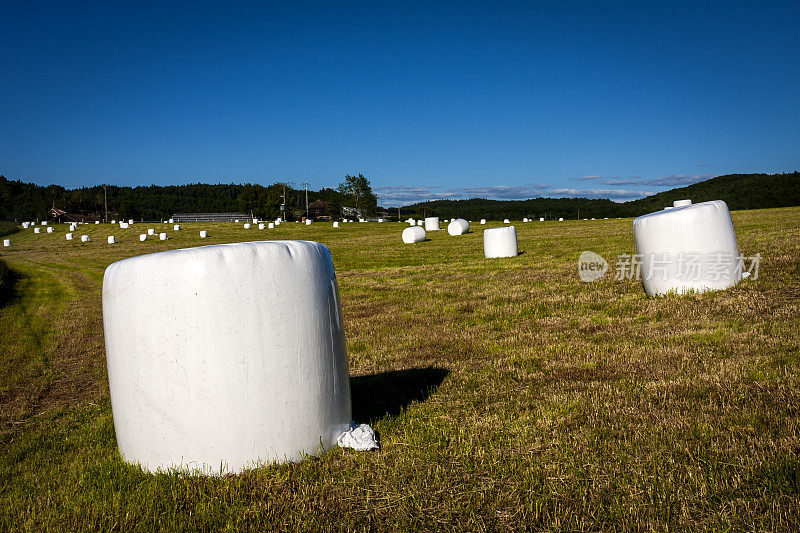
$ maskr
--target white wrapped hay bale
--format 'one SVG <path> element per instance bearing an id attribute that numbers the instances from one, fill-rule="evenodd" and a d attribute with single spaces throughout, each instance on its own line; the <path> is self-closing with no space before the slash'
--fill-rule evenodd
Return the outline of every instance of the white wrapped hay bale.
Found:
<path id="1" fill-rule="evenodd" d="M 87 235 L 82 235 L 81 238 L 81 242 L 89 242 L 90 240 L 89 236 Z"/>
<path id="2" fill-rule="evenodd" d="M 417 220 L 416 225 L 419 226 L 424 226 L 424 220 Z"/>
<path id="3" fill-rule="evenodd" d="M 73 240 L 73 233 L 70 232 L 65 234 L 65 240 L 69 241 L 72 240 Z"/>
<path id="4" fill-rule="evenodd" d="M 41 224 L 43 226 L 47 226 L 48 224 L 48 222 L 46 221 L 42 221 Z"/>
<path id="5" fill-rule="evenodd" d="M 140 234 L 139 237 L 140 242 L 143 242 L 147 240 L 148 234 L 142 233 L 144 234 Z"/>
<path id="6" fill-rule="evenodd" d="M 274 229 L 275 225 L 275 223 L 271 222 L 268 225 L 268 229 Z"/>
<path id="7" fill-rule="evenodd" d="M 558 220 L 558 221 L 562 221 L 564 220 L 563 217 L 559 217 Z"/>
<path id="8" fill-rule="evenodd" d="M 418 226 L 413 226 L 404 229 L 402 233 L 402 238 L 403 242 L 408 244 L 420 242 L 424 241 L 426 238 L 426 231 L 422 227 Z"/>
<path id="9" fill-rule="evenodd" d="M 517 239 L 516 231 L 514 226 L 485 229 L 483 238 L 484 244 L 484 254 L 486 258 L 514 257 L 518 256 Z"/>
<path id="10" fill-rule="evenodd" d="M 449 223 L 447 229 L 449 235 L 453 236 L 462 235 L 468 232 L 470 227 L 468 222 L 464 219 L 455 219 Z"/>
<path id="11" fill-rule="evenodd" d="M 146 470 L 182 468 L 214 474 L 235 473 L 264 463 L 297 461 L 336 445 L 337 438 L 350 428 L 351 408 L 348 367 L 336 276 L 329 249 L 320 243 L 299 241 L 267 241 L 208 246 L 138 256 L 112 264 L 106 270 L 103 283 L 103 314 L 111 401 L 118 446 L 124 461 L 139 464 Z"/>
<path id="12" fill-rule="evenodd" d="M 528 218 L 523 218 L 523 222 L 525 223 L 529 222 Z"/>
<path id="13" fill-rule="evenodd" d="M 22 222 L 22 228 L 24 229 L 28 229 L 30 227 L 30 223 L 28 222 Z"/>
<path id="14" fill-rule="evenodd" d="M 169 224 L 173 224 L 174 223 L 174 219 L 172 218 L 171 217 L 168 221 Z"/>
<path id="15" fill-rule="evenodd" d="M 424 221 L 424 225 L 425 231 L 436 231 L 440 230 L 439 217 L 426 217 Z"/>
<path id="16" fill-rule="evenodd" d="M 108 244 L 114 244 L 115 242 L 115 237 L 113 236 L 108 236 L 107 241 Z"/>
<path id="17" fill-rule="evenodd" d="M 100 223 L 100 221 L 95 221 L 94 223 L 95 225 L 99 225 Z"/>
<path id="18" fill-rule="evenodd" d="M 252 221 L 253 224 L 258 224 L 259 222 L 257 218 L 253 218 Z"/>
<path id="19" fill-rule="evenodd" d="M 340 226 L 339 227 L 339 223 L 338 221 L 334 221 L 333 223 L 333 227 L 335 228 L 339 228 Z"/>
<path id="20" fill-rule="evenodd" d="M 152 228 L 148 228 L 147 232 L 147 236 L 148 235 L 152 236 L 155 235 L 155 230 Z"/>
<path id="21" fill-rule="evenodd" d="M 677 200 L 673 202 L 673 207 L 677 208 L 678 207 L 683 207 L 689 205 L 693 204 L 692 203 L 691 199 L 684 199 L 682 200 Z"/>
<path id="22" fill-rule="evenodd" d="M 503 223 L 507 224 L 510 223 L 509 219 L 504 219 Z"/>
<path id="23" fill-rule="evenodd" d="M 544 222 L 545 220 L 545 218 L 544 217 L 540 217 L 539 220 L 540 222 Z"/>
<path id="24" fill-rule="evenodd" d="M 485 225 L 486 223 L 486 219 L 480 219 L 480 225 Z"/>
<path id="25" fill-rule="evenodd" d="M 52 227 L 47 227 L 46 231 L 49 235 L 49 233 L 53 233 L 54 232 L 54 228 Z"/>
<path id="26" fill-rule="evenodd" d="M 165 233 L 159 233 L 159 239 L 162 241 L 167 240 L 168 238 L 167 234 Z"/>
<path id="27" fill-rule="evenodd" d="M 175 224 L 173 227 L 174 231 L 179 231 L 181 228 L 182 227 L 178 224 Z"/>
<path id="28" fill-rule="evenodd" d="M 312 224 L 312 220 L 310 219 L 306 219 L 305 222 L 306 225 L 309 226 Z"/>
<path id="29" fill-rule="evenodd" d="M 261 230 L 265 229 L 265 224 L 263 223 L 259 223 L 258 225 L 258 229 Z"/>
<path id="30" fill-rule="evenodd" d="M 201 230 L 199 233 L 200 238 L 207 238 L 207 231 L 205 230 Z"/>
<path id="31" fill-rule="evenodd" d="M 244 229 L 250 229 L 251 225 L 250 223 L 244 223 L 243 226 Z"/>
<path id="32" fill-rule="evenodd" d="M 682 294 L 692 290 L 696 291 L 719 290 L 733 286 L 741 280 L 742 275 L 737 243 L 731 218 L 726 203 L 718 200 L 696 204 L 690 204 L 641 216 L 633 220 L 634 236 L 643 286 L 648 296 L 659 295 L 672 291 Z"/>
<path id="33" fill-rule="evenodd" d="M 9 239 L 4 239 L 3 242 L 3 246 L 6 247 L 10 247 L 11 245 L 11 240 Z"/>
<path id="34" fill-rule="evenodd" d="M 133 219 L 129 219 L 128 222 L 129 226 L 130 225 L 134 224 L 134 220 Z"/>
<path id="35" fill-rule="evenodd" d="M 41 228 L 39 227 L 35 227 L 34 229 L 34 233 L 38 234 L 41 233 Z"/>

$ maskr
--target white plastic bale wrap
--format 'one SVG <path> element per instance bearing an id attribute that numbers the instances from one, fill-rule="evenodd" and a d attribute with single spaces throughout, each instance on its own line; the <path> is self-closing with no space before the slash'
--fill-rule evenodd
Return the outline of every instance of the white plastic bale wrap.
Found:
<path id="1" fill-rule="evenodd" d="M 171 217 L 168 221 L 168 223 L 172 224 L 174 223 L 174 219 L 172 218 Z"/>
<path id="2" fill-rule="evenodd" d="M 275 223 L 271 222 L 269 223 L 268 224 L 268 229 L 274 229 L 275 225 Z"/>
<path id="3" fill-rule="evenodd" d="M 106 269 L 103 285 L 103 312 L 111 401 L 118 446 L 125 461 L 141 464 L 147 471 L 180 467 L 216 474 L 238 471 L 263 463 L 296 461 L 336 444 L 337 438 L 350 427 L 351 405 L 346 350 L 335 271 L 329 250 L 319 243 L 299 241 L 267 241 L 200 247 L 139 256 L 112 264 Z"/>
<path id="4" fill-rule="evenodd" d="M 159 235 L 159 239 L 163 241 L 168 239 L 168 237 L 166 233 L 160 233 Z"/>
<path id="5" fill-rule="evenodd" d="M 140 234 L 139 236 L 139 240 L 142 242 L 146 241 L 147 239 L 148 234 Z"/>
<path id="6" fill-rule="evenodd" d="M 34 228 L 34 233 L 41 233 L 41 228 L 37 227 Z"/>
<path id="7" fill-rule="evenodd" d="M 480 225 L 485 225 L 486 223 L 486 219 L 481 219 L 480 221 Z"/>
<path id="8" fill-rule="evenodd" d="M 440 230 L 439 217 L 426 217 L 424 221 L 424 225 L 425 231 L 436 231 Z"/>
<path id="9" fill-rule="evenodd" d="M 523 222 L 526 223 L 529 221 L 528 218 L 523 218 Z"/>
<path id="10" fill-rule="evenodd" d="M 251 225 L 250 223 L 244 223 L 243 225 L 243 229 L 250 229 Z"/>
<path id="11" fill-rule="evenodd" d="M 89 236 L 87 235 L 82 235 L 81 238 L 81 242 L 89 242 L 90 240 Z"/>
<path id="12" fill-rule="evenodd" d="M 561 217 L 557 219 L 559 220 L 557 221 L 563 221 L 564 220 L 563 217 Z"/>
<path id="13" fill-rule="evenodd" d="M 404 229 L 402 233 L 402 239 L 404 243 L 408 244 L 425 241 L 426 237 L 426 230 L 419 226 L 412 226 Z"/>
<path id="14" fill-rule="evenodd" d="M 147 235 L 155 235 L 155 230 L 151 228 L 150 227 L 147 231 Z"/>
<path id="15" fill-rule="evenodd" d="M 545 220 L 545 218 L 544 217 L 540 217 L 539 220 L 540 222 L 544 222 Z"/>
<path id="16" fill-rule="evenodd" d="M 70 241 L 68 240 L 73 240 L 73 233 L 70 232 L 65 234 L 65 240 Z"/>
<path id="17" fill-rule="evenodd" d="M 200 238 L 206 238 L 207 236 L 207 231 L 205 230 L 201 230 L 199 233 Z"/>
<path id="18" fill-rule="evenodd" d="M 516 231 L 514 226 L 494 228 L 484 230 L 483 238 L 484 244 L 484 254 L 486 258 L 515 257 L 518 255 L 517 239 Z"/>
<path id="19" fill-rule="evenodd" d="M 259 223 L 258 225 L 258 229 L 261 230 L 265 229 L 265 224 L 263 223 Z"/>
<path id="20" fill-rule="evenodd" d="M 464 219 L 455 219 L 449 223 L 447 229 L 449 235 L 453 236 L 462 235 L 468 232 L 470 227 L 469 223 Z"/>
<path id="21" fill-rule="evenodd" d="M 47 228 L 46 232 L 48 233 L 52 233 L 54 232 L 54 228 L 52 227 L 47 227 Z"/>
<path id="22" fill-rule="evenodd" d="M 181 226 L 177 224 L 173 226 L 173 230 L 175 231 L 179 231 L 181 228 Z"/>
<path id="23" fill-rule="evenodd" d="M 95 221 L 94 224 L 98 225 L 101 223 L 99 221 Z"/>
<path id="24" fill-rule="evenodd" d="M 113 236 L 108 236 L 107 241 L 108 244 L 114 244 L 115 242 L 115 237 Z"/>
<path id="25" fill-rule="evenodd" d="M 3 245 L 4 247 L 8 247 L 11 246 L 11 240 L 9 239 L 4 239 L 3 241 Z"/>
<path id="26" fill-rule="evenodd" d="M 312 220 L 310 219 L 306 219 L 305 222 L 306 225 L 310 225 L 312 224 Z"/>
<path id="27" fill-rule="evenodd" d="M 691 203 L 693 202 L 689 199 L 685 199 L 681 200 L 677 200 L 673 202 L 673 207 L 682 207 L 693 204 Z"/>
<path id="28" fill-rule="evenodd" d="M 129 219 L 128 222 L 129 226 L 131 224 L 134 224 L 134 220 L 133 219 Z"/>
<path id="29" fill-rule="evenodd" d="M 660 211 L 639 217 L 633 220 L 634 237 L 640 262 L 641 277 L 645 292 L 650 296 L 662 294 L 672 291 L 681 294 L 691 290 L 700 291 L 725 289 L 738 283 L 742 279 L 741 265 L 738 260 L 738 247 L 730 214 L 725 202 L 717 200 Z"/>
<path id="30" fill-rule="evenodd" d="M 509 219 L 504 219 L 503 223 L 507 224 L 510 223 Z"/>
<path id="31" fill-rule="evenodd" d="M 334 221 L 333 223 L 333 227 L 335 228 L 339 228 L 339 223 L 338 221 Z"/>

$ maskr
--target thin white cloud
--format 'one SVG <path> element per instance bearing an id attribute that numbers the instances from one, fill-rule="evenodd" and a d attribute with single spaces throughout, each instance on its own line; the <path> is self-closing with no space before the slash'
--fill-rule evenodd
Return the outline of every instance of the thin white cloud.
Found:
<path id="1" fill-rule="evenodd" d="M 695 175 L 677 174 L 647 179 L 638 176 L 626 177 L 608 177 L 597 175 L 589 175 L 578 178 L 578 181 L 595 181 L 604 185 L 621 186 L 626 186 L 630 185 L 656 187 L 687 185 L 693 184 L 713 177 L 713 174 L 699 174 Z"/>
<path id="2" fill-rule="evenodd" d="M 379 186 L 374 188 L 384 205 L 405 205 L 432 200 L 481 198 L 497 200 L 522 200 L 539 197 L 565 197 L 606 198 L 619 201 L 638 198 L 649 195 L 650 191 L 640 190 L 605 188 L 601 189 L 589 188 L 555 188 L 543 185 L 500 186 L 470 187 L 463 187 L 440 190 L 436 187 L 414 186 Z"/>

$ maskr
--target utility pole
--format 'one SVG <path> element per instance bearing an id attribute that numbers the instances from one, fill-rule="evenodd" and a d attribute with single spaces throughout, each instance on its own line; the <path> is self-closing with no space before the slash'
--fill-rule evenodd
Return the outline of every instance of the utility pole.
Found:
<path id="1" fill-rule="evenodd" d="M 282 222 L 286 222 L 285 216 L 286 206 L 286 185 L 284 182 L 283 187 L 282 203 L 280 209 L 282 212 L 281 216 L 282 220 Z"/>
<path id="2" fill-rule="evenodd" d="M 306 179 L 305 184 L 305 194 L 306 214 L 306 218 L 307 220 L 309 216 L 308 207 L 308 182 Z"/>
<path id="3" fill-rule="evenodd" d="M 108 220 L 107 197 L 107 184 L 103 184 L 104 191 L 104 195 L 105 215 L 105 221 L 107 224 Z"/>

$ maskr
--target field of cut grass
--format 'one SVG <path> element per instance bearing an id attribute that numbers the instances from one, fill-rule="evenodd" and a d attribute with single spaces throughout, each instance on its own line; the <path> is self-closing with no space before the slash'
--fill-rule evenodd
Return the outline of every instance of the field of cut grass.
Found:
<path id="1" fill-rule="evenodd" d="M 27 230 L 11 235 L 12 247 L 0 249 L 15 277 L 0 314 L 0 530 L 235 529 L 280 530 L 578 530 L 623 529 L 800 531 L 800 207 L 733 213 L 741 253 L 762 256 L 759 279 L 722 292 L 648 299 L 637 281 L 607 278 L 590 284 L 579 281 L 576 262 L 581 250 L 592 250 L 608 259 L 634 251 L 630 219 L 517 223 L 520 257 L 484 260 L 481 226 L 458 238 L 439 231 L 417 245 L 402 245 L 400 223 L 283 225 L 274 230 L 245 229 L 235 224 L 185 224 L 178 233 L 160 224 L 138 224 L 126 230 L 106 225 L 79 227 L 92 237 L 90 243 L 64 241 L 64 225 L 48 236 Z M 355 421 L 370 423 L 379 432 L 382 450 L 368 454 L 339 449 L 298 464 L 273 466 L 221 478 L 166 473 L 152 476 L 122 462 L 116 447 L 106 373 L 100 301 L 104 267 L 121 258 L 168 249 L 226 242 L 270 239 L 311 239 L 330 246 L 337 270 L 346 329 Z M 147 226 L 170 234 L 169 241 L 137 241 Z M 209 239 L 198 239 L 200 228 L 209 230 Z"/>

